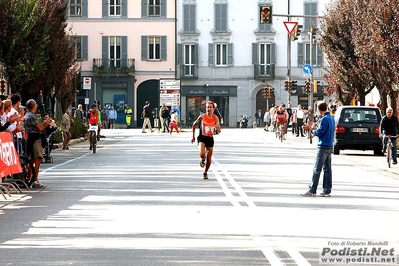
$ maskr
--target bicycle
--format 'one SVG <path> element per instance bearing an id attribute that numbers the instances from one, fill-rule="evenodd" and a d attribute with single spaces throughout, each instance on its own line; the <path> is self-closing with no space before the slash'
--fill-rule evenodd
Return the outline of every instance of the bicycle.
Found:
<path id="1" fill-rule="evenodd" d="M 399 135 L 391 136 L 383 134 L 383 140 L 386 136 L 387 138 L 387 142 L 386 146 L 387 150 L 387 160 L 388 166 L 390 169 L 391 165 L 392 158 L 393 146 L 394 148 L 391 138 L 397 138 L 398 136 Z"/>
<path id="2" fill-rule="evenodd" d="M 98 124 L 93 125 L 89 124 L 89 129 L 87 130 L 91 133 L 92 147 L 93 153 L 96 153 L 97 139 Z"/>
<path id="3" fill-rule="evenodd" d="M 276 122 L 277 126 L 277 130 L 275 131 L 276 133 L 276 138 L 279 138 L 281 142 L 282 142 L 284 138 L 285 132 L 284 126 L 285 122 Z"/>

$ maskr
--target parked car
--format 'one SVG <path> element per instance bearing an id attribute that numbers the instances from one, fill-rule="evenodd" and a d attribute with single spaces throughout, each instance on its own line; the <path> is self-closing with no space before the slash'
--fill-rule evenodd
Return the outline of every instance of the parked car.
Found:
<path id="1" fill-rule="evenodd" d="M 381 118 L 381 114 L 378 107 L 362 106 L 339 106 L 335 113 L 335 138 L 333 152 L 335 155 L 339 155 L 340 151 L 348 149 L 355 150 L 373 150 L 375 155 L 383 155 L 382 150 L 382 142 L 379 136 L 379 129 Z"/>

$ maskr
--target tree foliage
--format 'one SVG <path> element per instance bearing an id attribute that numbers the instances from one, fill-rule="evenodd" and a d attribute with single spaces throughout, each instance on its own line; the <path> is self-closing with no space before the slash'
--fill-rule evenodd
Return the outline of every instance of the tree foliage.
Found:
<path id="1" fill-rule="evenodd" d="M 329 65 L 325 77 L 328 83 L 327 94 L 335 93 L 343 103 L 348 104 L 353 97 L 365 105 L 365 96 L 375 87 L 380 91 L 382 112 L 385 111 L 387 95 L 390 95 L 393 100 L 390 104 L 396 111 L 396 93 L 393 86 L 398 83 L 399 71 L 398 73 L 399 60 L 397 56 L 399 49 L 398 43 L 399 39 L 398 11 L 396 0 L 337 0 L 328 6 L 324 21 L 321 23 L 322 33 L 320 40 L 320 44 L 328 59 Z"/>
<path id="2" fill-rule="evenodd" d="M 10 85 L 13 93 L 20 93 L 24 102 L 30 98 L 37 99 L 42 90 L 44 103 L 50 100 L 58 99 L 61 104 L 61 112 L 62 114 L 75 98 L 74 86 L 73 82 L 79 74 L 81 68 L 80 64 L 74 61 L 74 39 L 70 38 L 71 30 L 67 30 L 66 13 L 69 1 L 61 0 L 0 0 L 0 5 L 4 6 L 4 23 L 0 24 L 0 36 L 8 42 L 0 43 L 0 61 L 3 66 L 3 74 Z M 55 110 L 50 110 L 53 114 Z"/>

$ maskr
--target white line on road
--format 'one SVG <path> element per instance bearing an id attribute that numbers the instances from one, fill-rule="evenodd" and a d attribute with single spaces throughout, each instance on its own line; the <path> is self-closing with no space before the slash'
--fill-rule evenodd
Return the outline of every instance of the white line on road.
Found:
<path id="1" fill-rule="evenodd" d="M 46 169 L 40 172 L 43 173 L 44 173 L 48 171 L 52 170 L 61 166 L 68 164 L 72 162 L 80 159 L 83 158 L 88 155 L 92 153 L 86 153 L 81 156 L 67 161 L 60 164 L 55 165 Z"/>

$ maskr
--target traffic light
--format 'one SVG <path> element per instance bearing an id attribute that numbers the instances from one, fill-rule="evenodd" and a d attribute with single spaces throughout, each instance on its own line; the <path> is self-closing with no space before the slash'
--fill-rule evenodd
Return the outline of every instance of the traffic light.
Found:
<path id="1" fill-rule="evenodd" d="M 313 44 L 316 37 L 317 31 L 319 29 L 312 27 L 311 26 L 309 30 L 310 34 L 310 42 Z"/>
<path id="2" fill-rule="evenodd" d="M 292 40 L 293 41 L 297 40 L 299 35 L 301 34 L 301 29 L 304 27 L 301 25 L 296 25 L 291 36 Z"/>
<path id="3" fill-rule="evenodd" d="M 321 81 L 313 80 L 313 90 L 316 95 L 318 91 L 318 86 L 320 82 Z"/>
<path id="4" fill-rule="evenodd" d="M 305 85 L 305 89 L 306 93 L 310 93 L 311 91 L 311 84 L 309 80 L 307 81 L 306 81 Z"/>
<path id="5" fill-rule="evenodd" d="M 272 6 L 270 5 L 266 5 L 268 6 L 260 6 L 260 24 L 272 24 Z"/>
<path id="6" fill-rule="evenodd" d="M 292 90 L 296 90 L 297 88 L 297 81 L 292 80 L 290 83 L 290 87 Z"/>
<path id="7" fill-rule="evenodd" d="M 266 99 L 267 96 L 267 94 L 268 88 L 266 87 L 264 87 L 263 91 L 263 95 Z"/>
<path id="8" fill-rule="evenodd" d="M 285 90 L 288 91 L 290 88 L 290 84 L 291 86 L 290 80 L 285 80 L 284 85 Z"/>

